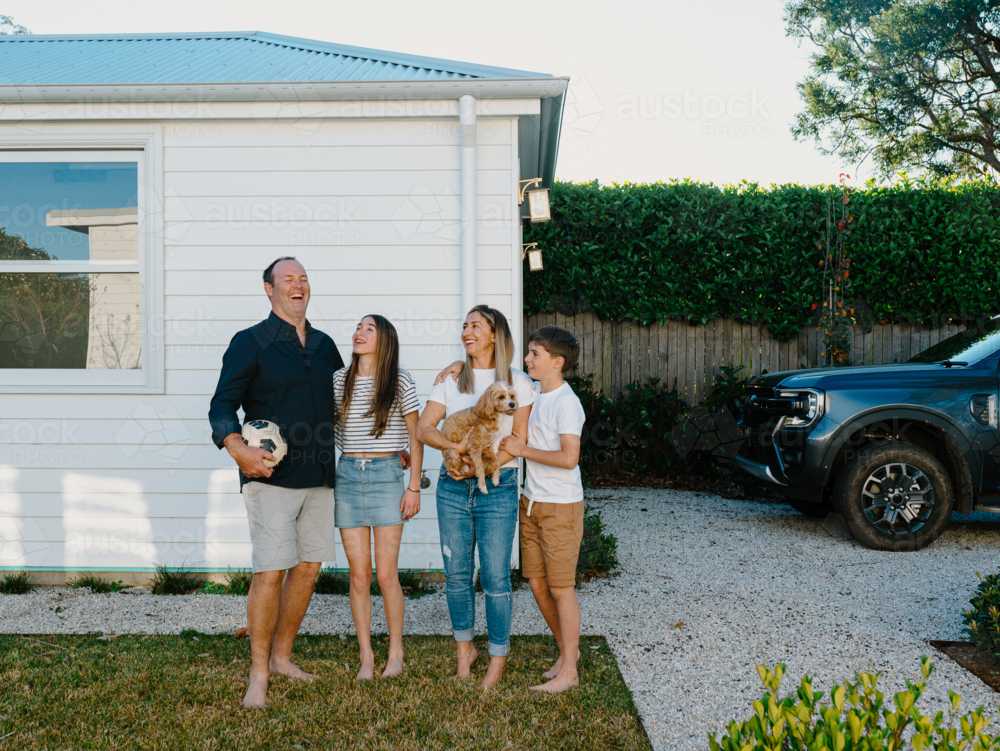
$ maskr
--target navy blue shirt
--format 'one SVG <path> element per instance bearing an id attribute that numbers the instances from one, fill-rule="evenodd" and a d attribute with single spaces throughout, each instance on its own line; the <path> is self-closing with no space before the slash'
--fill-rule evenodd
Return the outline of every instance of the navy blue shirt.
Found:
<path id="1" fill-rule="evenodd" d="M 242 432 L 237 411 L 242 406 L 246 420 L 267 420 L 280 426 L 288 443 L 288 454 L 274 469 L 270 478 L 248 478 L 240 471 L 240 486 L 251 480 L 287 488 L 333 487 L 335 462 L 333 373 L 344 366 L 340 353 L 330 337 L 306 323 L 306 340 L 303 348 L 295 328 L 272 312 L 266 320 L 236 334 L 224 355 L 218 384 L 209 409 L 213 440 L 221 450 L 226 435 Z"/>

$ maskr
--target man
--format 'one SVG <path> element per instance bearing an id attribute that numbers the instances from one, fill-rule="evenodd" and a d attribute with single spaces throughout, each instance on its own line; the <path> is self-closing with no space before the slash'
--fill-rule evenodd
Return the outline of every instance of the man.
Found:
<path id="1" fill-rule="evenodd" d="M 263 272 L 264 288 L 273 309 L 267 319 L 234 335 L 223 358 L 222 370 L 209 413 L 214 443 L 226 448 L 239 467 L 241 487 L 249 518 L 254 575 L 247 603 L 248 629 L 251 636 L 251 676 L 242 706 L 249 708 L 264 707 L 270 672 L 307 680 L 315 678 L 291 663 L 292 644 L 311 598 L 314 581 L 323 561 L 335 560 L 333 491 L 335 465 L 333 427 L 335 413 L 332 376 L 344 363 L 332 338 L 312 327 L 305 317 L 311 290 L 305 269 L 295 258 L 281 257 Z M 267 420 L 281 426 L 288 443 L 288 455 L 272 470 L 264 466 L 263 459 L 274 460 L 270 453 L 243 443 L 237 411 L 242 406 L 247 420 Z"/>

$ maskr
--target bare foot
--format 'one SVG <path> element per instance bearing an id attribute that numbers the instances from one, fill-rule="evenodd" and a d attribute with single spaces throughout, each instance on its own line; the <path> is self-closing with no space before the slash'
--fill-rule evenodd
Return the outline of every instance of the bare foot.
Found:
<path id="1" fill-rule="evenodd" d="M 573 671 L 565 671 L 546 683 L 539 685 L 530 687 L 530 690 L 554 693 L 565 691 L 580 684 L 577 672 Z"/>
<path id="2" fill-rule="evenodd" d="M 559 658 L 551 668 L 543 673 L 543 677 L 550 680 L 556 677 L 560 672 L 563 662 L 561 654 Z M 580 653 L 578 649 L 577 654 L 577 662 L 580 658 Z"/>
<path id="3" fill-rule="evenodd" d="M 480 689 L 486 690 L 496 685 L 502 679 L 506 660 L 505 657 L 492 656 L 490 662 L 487 672 L 479 686 Z"/>
<path id="4" fill-rule="evenodd" d="M 458 642 L 458 644 L 468 643 L 470 647 L 467 651 L 459 646 L 457 657 L 457 668 L 456 677 L 461 679 L 470 677 L 471 668 L 478 657 L 478 652 L 471 642 Z"/>
<path id="5" fill-rule="evenodd" d="M 265 707 L 265 699 L 268 686 L 268 675 L 261 675 L 263 676 L 251 677 L 247 691 L 242 701 L 242 706 L 246 709 L 259 709 Z"/>
<path id="6" fill-rule="evenodd" d="M 313 680 L 317 677 L 300 669 L 289 660 L 279 661 L 272 658 L 269 664 L 270 672 L 284 675 L 290 678 L 305 680 Z"/>
<path id="7" fill-rule="evenodd" d="M 403 653 L 401 652 L 396 655 L 390 654 L 385 668 L 381 676 L 382 679 L 392 678 L 400 675 L 403 669 Z"/>
<path id="8" fill-rule="evenodd" d="M 356 676 L 356 681 L 365 681 L 372 680 L 374 676 L 374 655 L 362 659 L 361 666 Z"/>

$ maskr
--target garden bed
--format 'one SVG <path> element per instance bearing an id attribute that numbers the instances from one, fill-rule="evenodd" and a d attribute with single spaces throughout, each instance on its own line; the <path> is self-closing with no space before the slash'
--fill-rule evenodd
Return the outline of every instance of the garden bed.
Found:
<path id="1" fill-rule="evenodd" d="M 961 641 L 945 641 L 933 640 L 929 642 L 931 646 L 948 657 L 996 691 L 1000 694 L 1000 663 L 994 656 L 980 650 L 972 643 Z"/>

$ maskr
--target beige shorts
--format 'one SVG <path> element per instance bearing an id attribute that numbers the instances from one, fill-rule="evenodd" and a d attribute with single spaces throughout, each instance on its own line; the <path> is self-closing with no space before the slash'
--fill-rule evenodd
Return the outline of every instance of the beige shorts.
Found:
<path id="1" fill-rule="evenodd" d="M 527 514 L 529 499 L 522 494 L 519 514 L 522 575 L 526 578 L 545 578 L 549 587 L 573 587 L 576 582 L 576 570 L 583 534 L 584 502 L 568 503 L 534 502 L 531 506 L 531 516 Z"/>
<path id="2" fill-rule="evenodd" d="M 242 492 L 247 510 L 252 548 L 252 563 L 254 573 L 289 569 L 301 562 L 322 562 L 335 560 L 335 537 L 333 493 L 328 486 L 297 489 L 288 488 L 252 481 L 243 485 Z"/>

